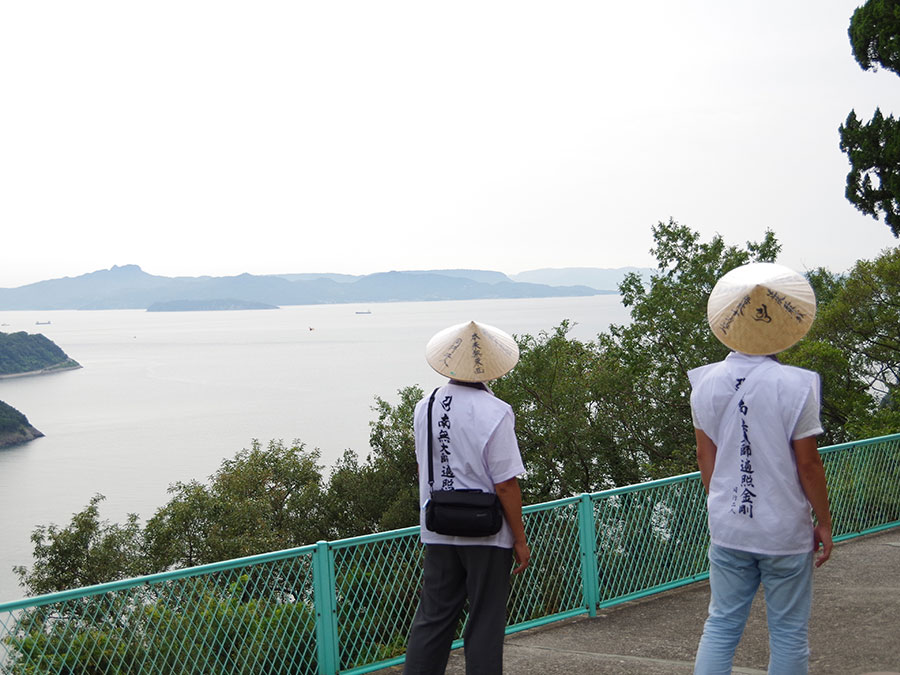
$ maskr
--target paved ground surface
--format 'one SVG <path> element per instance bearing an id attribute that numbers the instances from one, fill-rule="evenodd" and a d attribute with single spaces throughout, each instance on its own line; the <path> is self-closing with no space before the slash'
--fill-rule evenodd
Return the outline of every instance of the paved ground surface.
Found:
<path id="1" fill-rule="evenodd" d="M 575 673 L 606 673 L 620 675 L 678 675 L 692 672 L 692 662 L 705 618 L 709 592 L 706 582 L 602 611 L 596 618 L 576 618 L 506 637 L 503 670 L 510 675 L 551 675 Z M 837 544 L 831 560 L 815 572 L 813 614 L 810 627 L 811 658 L 811 675 L 859 675 L 877 673 L 900 675 L 900 530 L 896 529 Z M 755 600 L 749 623 L 736 653 L 734 673 L 765 674 L 768 657 L 764 602 L 761 593 Z M 453 652 L 447 671 L 448 675 L 464 675 L 463 650 Z M 378 671 L 386 675 L 400 673 L 400 667 Z"/>

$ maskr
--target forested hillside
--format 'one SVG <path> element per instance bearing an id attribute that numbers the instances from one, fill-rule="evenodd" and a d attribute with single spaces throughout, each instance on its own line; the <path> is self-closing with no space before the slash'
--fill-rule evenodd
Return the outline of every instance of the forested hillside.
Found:
<path id="1" fill-rule="evenodd" d="M 21 332 L 14 333 L 0 333 L 0 376 L 59 369 L 76 368 L 80 367 L 78 363 L 68 357 L 65 352 L 44 335 Z"/>
<path id="2" fill-rule="evenodd" d="M 31 373 L 37 373 L 82 367 L 53 342 L 44 335 L 19 332 L 9 334 L 0 332 L 0 378 L 9 377 Z M 42 433 L 30 425 L 25 415 L 0 400 L 0 448 L 26 442 L 42 436 Z"/>
<path id="3" fill-rule="evenodd" d="M 44 435 L 42 433 L 30 425 L 25 415 L 2 401 L 0 401 L 0 448 L 7 446 L 25 442 Z"/>

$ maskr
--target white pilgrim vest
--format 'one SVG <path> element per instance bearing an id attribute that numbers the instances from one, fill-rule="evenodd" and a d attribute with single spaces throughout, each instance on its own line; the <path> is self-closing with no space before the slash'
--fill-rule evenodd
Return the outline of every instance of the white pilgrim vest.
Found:
<path id="1" fill-rule="evenodd" d="M 688 373 L 692 386 L 691 404 L 697 424 L 716 445 L 717 450 L 708 499 L 709 526 L 712 543 L 729 548 L 770 555 L 787 555 L 810 552 L 813 548 L 813 526 L 810 507 L 800 483 L 794 454 L 790 443 L 805 403 L 813 395 L 818 410 L 819 379 L 815 372 L 783 365 L 767 357 L 733 353 L 724 361 L 692 370 Z"/>
<path id="2" fill-rule="evenodd" d="M 449 383 L 437 391 L 433 406 L 432 422 L 434 438 L 434 490 L 449 489 L 479 489 L 486 492 L 495 492 L 495 485 L 525 473 L 514 430 L 514 415 L 510 406 L 484 389 Z M 513 535 L 505 519 L 498 534 L 486 537 L 457 537 L 438 534 L 425 528 L 424 508 L 429 496 L 427 450 L 427 410 L 430 394 L 417 404 L 414 414 L 414 431 L 419 474 L 421 541 L 427 544 L 482 545 L 513 548 Z"/>

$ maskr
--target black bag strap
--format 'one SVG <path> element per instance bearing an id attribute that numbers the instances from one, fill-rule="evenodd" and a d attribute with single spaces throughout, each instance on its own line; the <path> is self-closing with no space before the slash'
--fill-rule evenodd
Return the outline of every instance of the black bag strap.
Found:
<path id="1" fill-rule="evenodd" d="M 434 480 L 433 473 L 433 438 L 432 413 L 433 403 L 437 392 L 439 388 L 435 388 L 431 395 L 428 403 L 427 418 L 427 443 L 428 465 L 428 478 L 429 492 L 432 493 Z"/>

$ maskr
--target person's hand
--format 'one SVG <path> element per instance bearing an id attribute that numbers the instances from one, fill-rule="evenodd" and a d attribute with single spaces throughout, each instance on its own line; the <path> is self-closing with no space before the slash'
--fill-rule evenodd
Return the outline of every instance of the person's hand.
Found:
<path id="1" fill-rule="evenodd" d="M 530 559 L 530 549 L 526 541 L 522 541 L 514 543 L 513 551 L 515 560 L 518 564 L 511 573 L 518 574 L 522 572 L 528 567 Z"/>
<path id="2" fill-rule="evenodd" d="M 833 548 L 832 536 L 830 527 L 825 527 L 821 525 L 817 525 L 814 529 L 814 550 L 817 554 L 815 562 L 815 567 L 819 567 L 829 559 Z"/>

